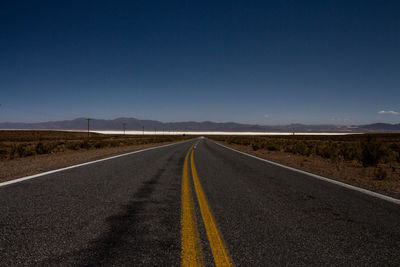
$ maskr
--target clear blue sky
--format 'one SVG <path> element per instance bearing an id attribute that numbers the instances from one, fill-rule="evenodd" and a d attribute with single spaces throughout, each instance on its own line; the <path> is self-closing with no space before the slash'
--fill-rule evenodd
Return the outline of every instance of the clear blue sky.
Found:
<path id="1" fill-rule="evenodd" d="M 306 1 L 60 1 L 0 1 L 0 121 L 19 121 L 32 122 L 89 117 L 109 119 L 122 116 L 165 121 L 231 121 L 264 124 L 311 123 L 357 124 L 377 122 L 400 123 L 400 80 L 400 1 Z"/>

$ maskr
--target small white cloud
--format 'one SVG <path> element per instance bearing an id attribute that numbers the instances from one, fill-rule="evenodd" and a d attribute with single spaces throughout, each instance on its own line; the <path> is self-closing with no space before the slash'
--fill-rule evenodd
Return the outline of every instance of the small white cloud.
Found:
<path id="1" fill-rule="evenodd" d="M 264 115 L 265 118 L 269 118 L 269 115 L 267 114 Z"/>
<path id="2" fill-rule="evenodd" d="M 387 114 L 396 115 L 400 115 L 400 113 L 395 111 L 391 111 L 393 110 L 389 111 L 382 110 L 377 113 L 379 114 Z"/>

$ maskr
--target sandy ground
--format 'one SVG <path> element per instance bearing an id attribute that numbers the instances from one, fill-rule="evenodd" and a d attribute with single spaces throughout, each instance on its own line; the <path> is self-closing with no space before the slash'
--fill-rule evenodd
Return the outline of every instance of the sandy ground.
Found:
<path id="1" fill-rule="evenodd" d="M 43 172 L 61 168 L 77 164 L 95 160 L 142 149 L 151 147 L 160 146 L 169 142 L 141 145 L 137 145 L 121 147 L 106 148 L 94 150 L 88 150 L 70 151 L 54 154 L 39 155 L 30 157 L 20 158 L 9 160 L 0 161 L 0 182 L 2 182 L 18 178 Z"/>
<path id="2" fill-rule="evenodd" d="M 357 162 L 346 162 L 334 163 L 329 160 L 313 155 L 308 157 L 300 155 L 278 151 L 259 150 L 255 151 L 249 146 L 224 143 L 220 142 L 224 145 L 262 158 L 310 172 L 358 186 L 398 198 L 400 198 L 400 168 L 389 168 L 388 166 L 384 166 L 387 173 L 387 177 L 381 180 L 377 179 L 375 174 L 376 170 L 374 167 L 364 168 Z"/>

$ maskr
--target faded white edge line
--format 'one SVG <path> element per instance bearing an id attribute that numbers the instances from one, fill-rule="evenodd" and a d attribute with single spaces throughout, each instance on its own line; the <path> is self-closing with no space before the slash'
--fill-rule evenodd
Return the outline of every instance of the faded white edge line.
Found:
<path id="1" fill-rule="evenodd" d="M 228 147 L 212 140 L 208 139 L 209 140 L 214 143 L 220 146 L 225 148 L 236 152 L 268 163 L 277 166 L 291 170 L 300 173 L 331 183 L 356 191 L 375 197 L 395 204 L 400 205 L 400 199 L 398 199 L 378 193 L 362 188 L 348 184 L 335 180 L 325 177 L 308 172 L 291 167 L 278 163 L 258 157 L 238 150 Z"/>
<path id="2" fill-rule="evenodd" d="M 122 154 L 101 159 L 87 162 L 74 165 L 62 168 L 49 171 L 19 178 L 4 182 L 0 183 L 0 187 L 1 187 L 12 184 L 21 182 L 27 180 L 43 176 L 75 168 L 100 162 L 125 156 L 134 154 L 151 150 L 165 147 L 179 144 L 191 141 L 196 138 L 187 140 L 173 143 L 159 146 L 153 147 L 148 148 L 135 151 Z"/>

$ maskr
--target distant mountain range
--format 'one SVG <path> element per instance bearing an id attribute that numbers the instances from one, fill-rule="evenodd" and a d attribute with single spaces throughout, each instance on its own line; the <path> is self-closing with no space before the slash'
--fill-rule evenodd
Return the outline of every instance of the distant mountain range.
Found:
<path id="1" fill-rule="evenodd" d="M 376 131 L 399 131 L 400 129 L 400 123 L 398 124 L 377 123 L 376 123 L 372 124 L 364 125 L 359 126 L 359 129 L 363 130 Z"/>
<path id="2" fill-rule="evenodd" d="M 295 124 L 268 126 L 236 123 L 232 122 L 220 123 L 208 121 L 200 122 L 188 121 L 190 122 L 177 122 L 165 123 L 153 120 L 141 120 L 134 118 L 117 118 L 112 120 L 94 119 L 90 120 L 90 129 L 95 130 L 121 130 L 124 123 L 127 130 L 155 130 L 175 130 L 198 131 L 259 131 L 324 131 L 347 132 L 359 132 L 394 131 L 400 131 L 400 124 L 375 123 L 366 125 L 350 126 L 324 125 L 315 125 Z M 81 130 L 87 129 L 87 118 L 78 118 L 72 120 L 54 121 L 35 123 L 20 123 L 6 122 L 0 123 L 0 129 L 48 129 Z"/>

